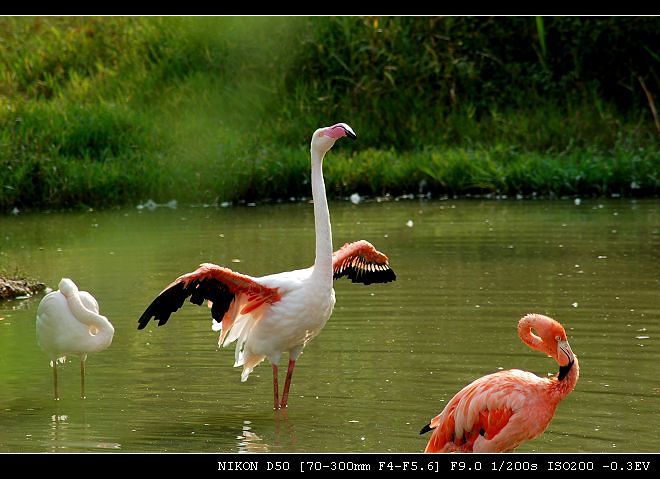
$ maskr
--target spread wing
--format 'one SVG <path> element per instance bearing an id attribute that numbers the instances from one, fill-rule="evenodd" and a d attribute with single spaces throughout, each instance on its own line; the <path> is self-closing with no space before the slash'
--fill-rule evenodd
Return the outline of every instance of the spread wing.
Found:
<path id="1" fill-rule="evenodd" d="M 395 280 L 396 276 L 389 264 L 387 256 L 380 252 L 369 242 L 364 240 L 346 244 L 333 254 L 333 271 L 335 279 L 346 276 L 355 283 L 362 283 L 366 285 L 374 283 L 387 283 Z"/>
<path id="2" fill-rule="evenodd" d="M 204 300 L 208 300 L 211 307 L 211 316 L 220 323 L 233 302 L 239 297 L 242 308 L 239 314 L 247 314 L 265 304 L 272 304 L 282 299 L 277 289 L 264 286 L 251 277 L 235 272 L 227 268 L 209 263 L 204 263 L 195 271 L 179 277 L 159 294 L 147 308 L 138 320 L 138 329 L 143 329 L 153 317 L 157 321 L 159 326 L 166 324 L 172 314 L 181 308 L 186 299 L 190 296 L 190 303 L 201 305 Z"/>

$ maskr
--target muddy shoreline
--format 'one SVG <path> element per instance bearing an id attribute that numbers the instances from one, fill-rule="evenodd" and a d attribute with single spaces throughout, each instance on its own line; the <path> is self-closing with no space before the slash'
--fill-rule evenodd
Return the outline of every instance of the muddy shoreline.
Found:
<path id="1" fill-rule="evenodd" d="M 23 278 L 9 278 L 0 276 L 0 300 L 10 299 L 23 296 L 31 296 L 46 290 L 46 285 L 34 280 Z"/>

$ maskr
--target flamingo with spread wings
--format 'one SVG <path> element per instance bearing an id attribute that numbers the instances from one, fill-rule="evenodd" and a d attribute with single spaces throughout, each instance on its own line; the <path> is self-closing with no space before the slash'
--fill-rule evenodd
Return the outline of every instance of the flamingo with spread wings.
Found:
<path id="1" fill-rule="evenodd" d="M 235 367 L 243 366 L 241 380 L 245 381 L 254 368 L 266 358 L 272 363 L 274 409 L 286 408 L 295 363 L 303 349 L 324 327 L 332 312 L 335 302 L 333 279 L 346 276 L 353 281 L 365 284 L 390 282 L 397 278 L 388 263 L 388 258 L 364 240 L 345 245 L 333 254 L 331 228 L 322 170 L 323 157 L 340 137 L 356 138 L 352 128 L 343 122 L 314 131 L 311 143 L 312 192 L 314 207 L 316 242 L 316 257 L 313 267 L 260 277 L 251 277 L 214 264 L 204 263 L 197 270 L 179 277 L 157 296 L 139 319 L 139 329 L 144 329 L 153 317 L 161 326 L 167 322 L 171 314 L 179 309 L 189 296 L 192 303 L 200 305 L 207 299 L 214 320 L 213 329 L 221 331 L 218 344 L 224 347 L 236 340 Z M 290 355 L 281 402 L 279 398 L 278 367 L 281 356 L 285 351 Z"/>

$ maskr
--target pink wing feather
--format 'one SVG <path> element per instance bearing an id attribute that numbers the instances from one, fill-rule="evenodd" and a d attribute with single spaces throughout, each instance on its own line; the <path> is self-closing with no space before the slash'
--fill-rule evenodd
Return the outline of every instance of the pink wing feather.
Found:
<path id="1" fill-rule="evenodd" d="M 362 283 L 366 285 L 374 283 L 384 283 L 393 281 L 397 278 L 389 264 L 387 256 L 380 252 L 369 242 L 364 240 L 346 244 L 341 248 L 333 253 L 333 271 L 335 279 L 346 276 L 354 282 Z"/>
<path id="2" fill-rule="evenodd" d="M 481 435 L 487 440 L 494 440 L 507 425 L 515 412 L 512 408 L 512 404 L 525 388 L 524 380 L 519 375 L 512 371 L 503 371 L 479 378 L 465 387 L 454 396 L 440 414 L 432 419 L 430 423 L 422 429 L 421 434 L 430 430 L 434 430 L 426 448 L 425 452 L 472 452 L 475 442 Z M 503 450 L 509 450 L 516 447 L 525 439 L 521 435 L 520 440 L 512 436 L 510 444 L 506 444 Z"/>
<path id="3" fill-rule="evenodd" d="M 223 321 L 232 303 L 238 299 L 243 306 L 239 314 L 247 314 L 266 304 L 273 304 L 282 299 L 277 289 L 264 286 L 250 277 L 211 263 L 204 263 L 195 271 L 181 276 L 164 289 L 153 301 L 138 320 L 138 329 L 144 329 L 152 317 L 159 321 L 158 326 L 164 325 L 172 314 L 180 308 L 189 296 L 192 304 L 201 305 L 205 299 L 211 308 L 212 317 L 219 322 Z M 223 328 L 231 325 L 223 324 Z"/>

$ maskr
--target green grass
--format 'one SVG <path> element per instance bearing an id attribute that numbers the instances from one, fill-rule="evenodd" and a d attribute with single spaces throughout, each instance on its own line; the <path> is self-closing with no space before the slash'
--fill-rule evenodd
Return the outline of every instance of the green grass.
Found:
<path id="1" fill-rule="evenodd" d="M 16 18 L 0 18 L 0 209 L 108 206 L 150 199 L 212 203 L 230 200 L 255 200 L 309 196 L 309 139 L 314 128 L 340 121 L 350 122 L 359 135 L 356 143 L 341 142 L 329 155 L 325 168 L 328 193 L 336 196 L 401 194 L 423 192 L 457 195 L 480 193 L 559 195 L 657 195 L 659 191 L 660 147 L 646 96 L 637 79 L 640 75 L 658 98 L 658 34 L 660 22 L 657 18 L 584 19 L 568 18 L 343 18 Z"/>
<path id="2" fill-rule="evenodd" d="M 461 148 L 403 152 L 369 149 L 350 154 L 337 146 L 329 155 L 325 163 L 325 178 L 329 194 L 343 198 L 355 192 L 375 196 L 425 193 L 457 195 L 473 194 L 532 195 L 551 197 L 567 195 L 608 195 L 639 196 L 658 194 L 660 166 L 657 152 L 639 151 L 634 153 L 619 150 L 608 152 L 594 150 L 553 155 L 522 151 L 506 146 L 469 149 Z M 235 182 L 235 195 L 228 199 L 252 198 L 286 198 L 281 192 L 294 196 L 309 196 L 308 169 L 308 153 L 301 149 L 283 152 L 287 156 L 295 157 L 296 161 L 289 161 L 273 152 L 255 160 L 258 170 L 244 170 L 240 181 Z M 228 170 L 231 175 L 241 175 L 238 168 Z"/>

